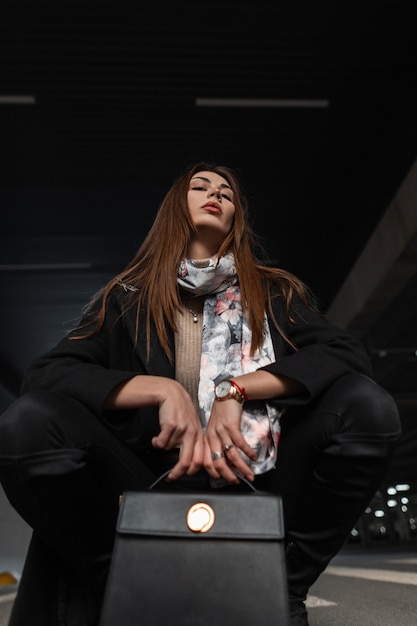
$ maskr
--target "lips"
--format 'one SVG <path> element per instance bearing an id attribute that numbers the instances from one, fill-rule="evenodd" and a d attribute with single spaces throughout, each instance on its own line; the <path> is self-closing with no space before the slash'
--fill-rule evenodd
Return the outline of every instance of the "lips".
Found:
<path id="1" fill-rule="evenodd" d="M 206 204 L 202 207 L 205 209 L 211 210 L 212 212 L 221 213 L 221 208 L 219 204 L 215 202 L 210 202 Z"/>

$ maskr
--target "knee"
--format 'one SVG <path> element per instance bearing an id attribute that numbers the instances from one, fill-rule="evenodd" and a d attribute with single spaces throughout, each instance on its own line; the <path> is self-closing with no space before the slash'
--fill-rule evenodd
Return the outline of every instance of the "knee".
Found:
<path id="1" fill-rule="evenodd" d="M 26 393 L 13 402 L 0 417 L 0 455 L 8 456 L 26 454 L 36 451 L 39 439 L 43 437 L 42 433 L 46 433 L 52 420 L 61 413 L 58 409 L 59 399 L 54 393 L 44 390 L 35 390 Z"/>
<path id="2" fill-rule="evenodd" d="M 398 438 L 401 431 L 400 417 L 397 405 L 393 397 L 383 387 L 367 376 L 359 374 L 347 374 L 334 383 L 325 394 L 324 402 L 335 403 L 343 417 L 349 430 L 353 429 L 360 432 Z"/>

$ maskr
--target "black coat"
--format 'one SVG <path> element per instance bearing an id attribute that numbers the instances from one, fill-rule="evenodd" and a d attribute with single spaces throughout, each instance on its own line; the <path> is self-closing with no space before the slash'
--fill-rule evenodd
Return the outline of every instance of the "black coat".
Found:
<path id="1" fill-rule="evenodd" d="M 151 437 L 159 431 L 158 412 L 157 406 L 125 411 L 104 411 L 103 402 L 114 387 L 137 374 L 157 375 L 174 378 L 175 366 L 168 359 L 161 347 L 152 328 L 151 356 L 148 362 L 145 342 L 139 341 L 136 347 L 134 341 L 136 318 L 133 309 L 122 319 L 121 314 L 125 291 L 115 289 L 110 299 L 104 325 L 100 332 L 84 340 L 70 340 L 71 334 L 60 341 L 57 346 L 37 359 L 26 371 L 21 393 L 38 388 L 48 389 L 70 395 L 85 405 L 110 426 L 117 423 L 117 436 L 138 450 L 149 443 Z M 273 299 L 275 315 L 283 330 L 297 347 L 296 351 L 286 343 L 271 322 L 270 326 L 276 361 L 262 369 L 298 380 L 305 386 L 305 394 L 285 402 L 307 405 L 322 394 L 325 389 L 340 377 L 348 373 L 370 374 L 370 363 L 362 344 L 353 336 L 329 323 L 323 316 L 306 307 L 297 296 L 290 312 L 297 323 L 290 323 L 285 315 L 282 298 L 278 296 Z M 56 619 L 59 594 L 57 586 L 59 562 L 48 548 L 34 532 L 28 553 L 10 626 L 58 626 Z M 143 315 L 138 336 L 146 336 Z M 170 332 L 170 342 L 174 353 L 174 335 Z"/>

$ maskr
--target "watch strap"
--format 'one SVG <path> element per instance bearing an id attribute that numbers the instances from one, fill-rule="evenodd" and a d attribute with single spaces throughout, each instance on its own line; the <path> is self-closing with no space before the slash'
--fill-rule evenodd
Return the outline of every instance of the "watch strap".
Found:
<path id="1" fill-rule="evenodd" d="M 244 387 L 240 387 L 233 379 L 230 379 L 230 383 L 237 389 L 243 398 L 244 403 L 245 402 L 248 401 L 248 397 L 245 391 L 245 389 Z"/>

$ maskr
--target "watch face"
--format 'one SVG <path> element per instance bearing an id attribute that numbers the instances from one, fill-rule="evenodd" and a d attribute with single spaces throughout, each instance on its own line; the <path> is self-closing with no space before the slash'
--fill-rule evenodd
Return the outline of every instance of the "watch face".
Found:
<path id="1" fill-rule="evenodd" d="M 227 381 L 223 381 L 216 386 L 216 396 L 219 398 L 223 398 L 228 396 L 230 392 L 231 386 L 231 382 L 226 380 Z"/>

